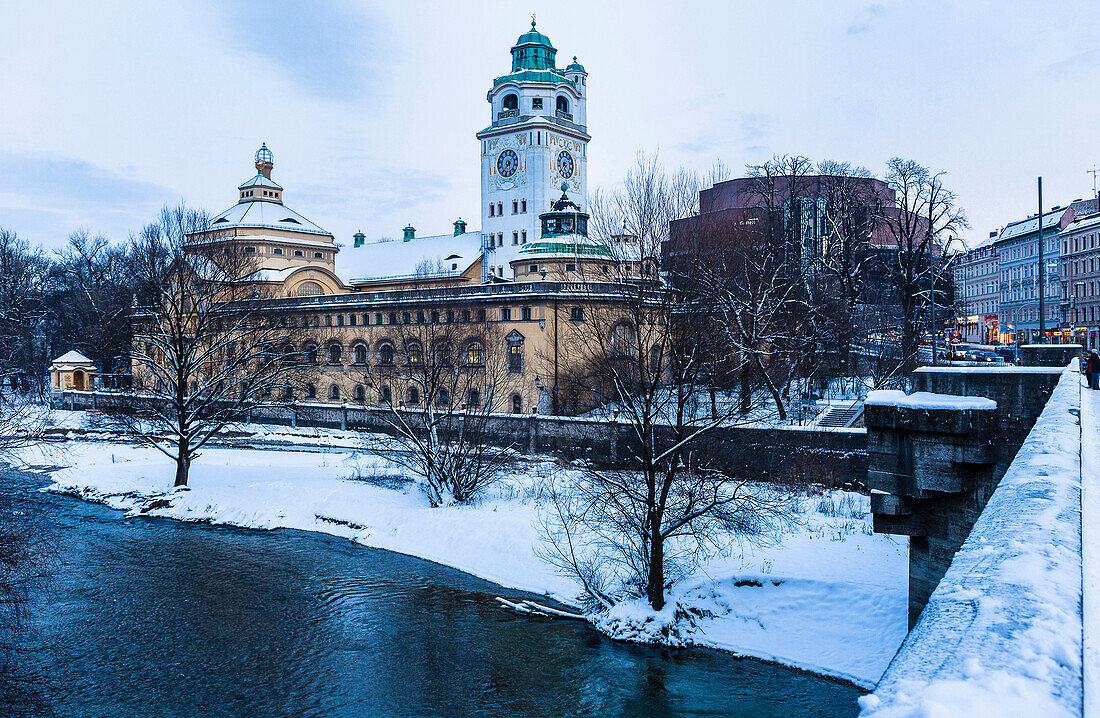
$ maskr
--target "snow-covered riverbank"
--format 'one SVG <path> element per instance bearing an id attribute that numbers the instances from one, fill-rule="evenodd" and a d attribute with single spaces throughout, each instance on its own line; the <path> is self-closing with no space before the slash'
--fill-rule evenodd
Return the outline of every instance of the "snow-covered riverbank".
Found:
<path id="1" fill-rule="evenodd" d="M 27 465 L 55 465 L 52 488 L 133 513 L 262 529 L 293 528 L 335 534 L 365 545 L 404 553 L 448 565 L 512 588 L 548 595 L 570 604 L 578 593 L 575 585 L 540 560 L 538 477 L 556 469 L 550 461 L 518 462 L 513 473 L 476 506 L 431 508 L 415 486 L 404 481 L 398 469 L 355 449 L 366 437 L 346 432 L 281 432 L 268 428 L 255 439 L 271 443 L 326 446 L 328 452 L 242 448 L 208 448 L 192 468 L 190 490 L 172 492 L 173 469 L 168 459 L 151 448 L 81 439 L 51 445 L 45 453 L 32 449 L 23 454 Z M 877 681 L 904 637 L 906 628 L 907 545 L 902 539 L 871 534 L 867 497 L 841 492 L 802 497 L 799 527 L 784 535 L 780 544 L 764 548 L 745 545 L 710 561 L 676 588 L 672 600 L 707 611 L 692 639 L 698 643 L 842 678 L 868 688 Z"/>

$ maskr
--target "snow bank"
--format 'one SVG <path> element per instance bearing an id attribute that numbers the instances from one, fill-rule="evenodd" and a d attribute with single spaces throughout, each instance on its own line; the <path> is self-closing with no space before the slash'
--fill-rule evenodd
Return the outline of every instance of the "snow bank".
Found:
<path id="1" fill-rule="evenodd" d="M 868 393 L 864 405 L 887 406 L 916 409 L 969 409 L 992 410 L 997 408 L 996 401 L 986 398 L 938 394 L 927 392 L 917 392 L 908 395 L 899 390 L 879 390 Z"/>
<path id="2" fill-rule="evenodd" d="M 1000 373 L 1007 374 L 1060 374 L 1064 369 L 1060 367 L 1020 366 L 1009 365 L 995 366 L 986 365 L 984 366 L 965 366 L 961 367 L 951 366 L 928 366 L 916 368 L 915 373 L 951 373 L 996 374 Z"/>
<path id="3" fill-rule="evenodd" d="M 874 693 L 860 699 L 864 718 L 955 716 L 1080 716 L 1082 709 L 1082 622 L 1080 607 L 1082 593 L 1080 424 L 1081 386 L 1076 359 L 1064 372 L 1045 408 L 918 621 Z"/>
<path id="4" fill-rule="evenodd" d="M 1082 522 L 1083 580 L 1082 610 L 1084 621 L 1083 639 L 1085 718 L 1100 718 L 1100 391 L 1082 391 L 1081 425 L 1082 429 L 1081 471 L 1082 481 Z"/>

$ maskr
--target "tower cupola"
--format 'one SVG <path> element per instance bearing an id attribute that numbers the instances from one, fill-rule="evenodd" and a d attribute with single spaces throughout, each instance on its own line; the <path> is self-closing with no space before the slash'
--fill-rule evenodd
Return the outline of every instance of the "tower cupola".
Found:
<path id="1" fill-rule="evenodd" d="M 273 155 L 264 142 L 259 150 L 255 153 L 255 166 L 258 172 L 266 178 L 270 180 L 273 167 Z"/>
<path id="2" fill-rule="evenodd" d="M 555 68 L 556 49 L 547 37 L 536 30 L 536 21 L 532 15 L 531 26 L 529 31 L 521 35 L 511 50 L 513 60 L 512 67 L 512 73 L 524 70 L 543 70 Z"/>

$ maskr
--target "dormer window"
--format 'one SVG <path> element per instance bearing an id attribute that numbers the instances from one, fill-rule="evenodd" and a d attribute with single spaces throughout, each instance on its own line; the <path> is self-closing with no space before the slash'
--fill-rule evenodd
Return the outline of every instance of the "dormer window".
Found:
<path id="1" fill-rule="evenodd" d="M 215 224 L 220 223 L 226 223 L 229 221 L 224 217 L 218 219 L 214 222 Z"/>
<path id="2" fill-rule="evenodd" d="M 280 222 L 284 222 L 296 224 L 300 224 L 301 223 L 291 217 L 287 217 L 280 220 Z"/>

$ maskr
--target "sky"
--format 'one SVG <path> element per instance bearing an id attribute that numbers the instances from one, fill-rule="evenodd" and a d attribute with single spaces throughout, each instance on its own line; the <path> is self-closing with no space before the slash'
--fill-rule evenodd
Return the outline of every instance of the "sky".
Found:
<path id="1" fill-rule="evenodd" d="M 1087 170 L 1100 165 L 1100 91 L 1100 10 L 1086 2 L 901 2 L 740 2 L 573 2 L 357 2 L 330 0 L 81 2 L 0 0 L 0 227 L 52 250 L 79 228 L 122 242 L 166 205 L 182 202 L 217 213 L 237 202 L 236 186 L 254 174 L 253 155 L 262 141 L 271 149 L 286 203 L 348 244 L 358 229 L 371 238 L 399 236 L 408 222 L 422 235 L 446 233 L 459 215 L 479 226 L 479 146 L 474 134 L 491 122 L 486 95 L 493 78 L 510 71 L 509 49 L 537 13 L 538 27 L 557 46 L 559 67 L 576 55 L 588 71 L 589 187 L 615 187 L 640 152 L 657 153 L 664 165 L 706 171 L 719 159 L 739 176 L 747 166 L 784 154 L 852 162 L 880 175 L 893 155 L 913 159 L 945 175 L 973 225 L 962 237 L 974 244 L 1009 222 L 1037 211 L 1036 176 L 1043 176 L 1046 208 L 1091 195 L 1094 182 Z"/>

